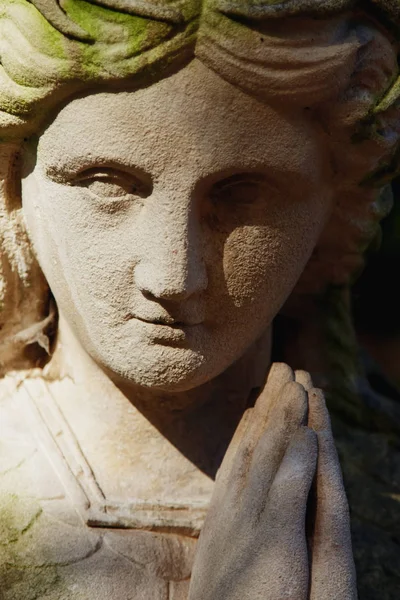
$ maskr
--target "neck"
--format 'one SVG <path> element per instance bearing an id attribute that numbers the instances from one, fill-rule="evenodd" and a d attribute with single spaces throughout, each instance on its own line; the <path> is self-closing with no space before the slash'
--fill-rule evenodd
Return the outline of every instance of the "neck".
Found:
<path id="1" fill-rule="evenodd" d="M 83 390 L 88 390 L 83 395 L 92 398 L 107 397 L 109 406 L 126 402 L 137 415 L 135 427 L 135 439 L 139 444 L 142 431 L 146 440 L 152 437 L 152 443 L 164 443 L 160 438 L 169 442 L 168 447 L 176 451 L 198 469 L 213 479 L 232 436 L 245 409 L 251 404 L 258 389 L 262 386 L 270 360 L 270 330 L 266 331 L 239 360 L 216 378 L 194 389 L 177 393 L 169 393 L 162 391 L 122 385 L 117 386 L 85 352 L 64 319 L 60 316 L 58 339 L 53 359 L 46 369 L 45 376 L 49 379 L 62 376 L 71 378 Z"/>

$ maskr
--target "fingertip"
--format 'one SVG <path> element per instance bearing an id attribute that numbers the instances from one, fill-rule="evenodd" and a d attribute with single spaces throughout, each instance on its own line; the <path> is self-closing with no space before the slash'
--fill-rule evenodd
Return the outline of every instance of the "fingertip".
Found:
<path id="1" fill-rule="evenodd" d="M 312 390 L 313 386 L 314 388 L 312 379 L 310 373 L 304 370 L 296 370 L 295 373 L 295 381 L 302 385 L 306 391 Z"/>
<path id="2" fill-rule="evenodd" d="M 296 381 L 290 381 L 286 383 L 285 383 L 282 388 L 281 395 L 299 396 L 303 398 L 307 398 L 307 393 L 303 385 L 300 383 Z"/>
<path id="3" fill-rule="evenodd" d="M 293 370 L 285 363 L 273 363 L 270 368 L 269 373 L 267 378 L 266 387 L 274 390 L 278 390 L 282 388 L 287 382 L 294 381 L 295 378 Z"/>
<path id="4" fill-rule="evenodd" d="M 270 368 L 266 382 L 266 383 L 256 402 L 255 407 L 257 413 L 265 415 L 269 409 L 273 406 L 278 398 L 283 387 L 286 383 L 294 381 L 294 372 L 286 363 L 273 363 Z"/>
<path id="5" fill-rule="evenodd" d="M 306 425 L 308 418 L 308 398 L 307 393 L 302 385 L 292 380 L 284 385 L 280 393 L 278 409 L 280 409 L 285 421 L 291 421 L 296 424 L 296 426 Z"/>

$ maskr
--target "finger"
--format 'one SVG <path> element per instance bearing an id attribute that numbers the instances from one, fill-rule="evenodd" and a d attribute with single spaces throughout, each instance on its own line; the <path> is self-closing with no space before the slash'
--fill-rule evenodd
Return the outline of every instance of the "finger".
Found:
<path id="1" fill-rule="evenodd" d="M 241 432 L 240 440 L 235 453 L 234 461 L 236 465 L 236 469 L 240 471 L 247 471 L 255 448 L 266 428 L 267 416 L 274 408 L 282 421 L 285 419 L 281 414 L 289 404 L 288 417 L 292 414 L 291 406 L 294 394 L 285 386 L 289 385 L 298 385 L 294 383 L 294 373 L 287 364 L 275 363 L 271 368 L 265 387 L 258 398 L 254 408 L 249 412 L 249 416 L 246 421 L 246 427 Z M 301 409 L 303 411 L 303 406 L 307 399 L 302 396 Z M 298 407 L 298 403 L 294 402 L 294 407 Z M 271 417 L 271 423 L 275 417 Z"/>
<path id="2" fill-rule="evenodd" d="M 255 407 L 255 416 L 258 418 L 265 419 L 269 411 L 273 406 L 280 395 L 280 393 L 285 384 L 294 381 L 294 374 L 291 368 L 286 363 L 273 363 L 270 369 L 266 383 L 263 390 L 257 400 Z"/>
<path id="3" fill-rule="evenodd" d="M 218 482 L 218 487 L 222 487 L 229 477 L 238 450 L 242 443 L 252 416 L 253 409 L 247 409 L 244 414 L 233 436 L 217 474 L 216 479 Z"/>
<path id="4" fill-rule="evenodd" d="M 295 382 L 289 382 L 282 389 L 279 400 L 274 407 L 266 429 L 254 448 L 249 468 L 249 494 L 253 494 L 255 488 L 264 488 L 264 494 L 258 494 L 264 502 L 273 479 L 281 463 L 289 442 L 298 429 L 306 424 L 308 411 L 308 397 L 303 387 Z"/>
<path id="5" fill-rule="evenodd" d="M 277 400 L 271 408 L 268 420 L 269 427 L 280 427 L 290 435 L 294 433 L 297 428 L 301 425 L 306 425 L 308 418 L 308 395 L 302 385 L 296 382 L 292 381 L 284 385 Z"/>
<path id="6" fill-rule="evenodd" d="M 329 415 L 322 390 L 312 389 L 309 393 L 309 424 L 316 430 L 318 437 L 318 457 L 315 490 L 315 520 L 311 543 L 311 569 L 310 600 L 319 600 L 322 596 L 328 600 L 350 600 L 357 597 L 356 580 L 351 541 L 349 511 L 339 462 L 331 428 Z"/>
<path id="7" fill-rule="evenodd" d="M 252 428 L 259 427 L 259 422 L 251 423 L 245 434 L 249 437 L 248 444 L 239 449 L 237 456 L 239 462 L 237 468 L 242 471 L 236 475 L 246 487 L 244 493 L 244 501 L 249 505 L 249 510 L 258 512 L 262 510 L 265 505 L 265 501 L 272 482 L 279 468 L 288 445 L 289 441 L 297 430 L 307 422 L 308 404 L 308 397 L 303 387 L 299 384 L 293 381 L 285 384 L 280 393 L 279 399 L 273 408 L 267 425 L 259 439 L 251 437 Z M 241 458 L 241 452 L 245 452 L 245 456 Z"/>
<path id="8" fill-rule="evenodd" d="M 249 522 L 258 522 L 262 513 L 265 508 L 269 490 L 270 490 L 273 480 L 279 468 L 286 446 L 282 447 L 282 433 L 280 429 L 269 429 L 265 432 L 255 450 L 252 459 L 251 464 L 243 494 L 243 504 Z"/>
<path id="9" fill-rule="evenodd" d="M 277 598 L 294 598 L 303 600 L 308 597 L 309 577 L 308 555 L 305 531 L 305 518 L 308 494 L 315 472 L 317 456 L 317 447 L 316 434 L 311 430 L 302 426 L 294 435 L 288 447 L 278 472 L 270 489 L 265 510 L 260 519 L 260 524 L 264 529 L 264 536 L 267 549 L 266 563 L 269 571 L 278 575 L 273 581 L 278 589 L 269 589 L 268 597 Z"/>
<path id="10" fill-rule="evenodd" d="M 254 449 L 264 431 L 268 422 L 273 423 L 276 418 L 282 418 L 282 411 L 284 408 L 283 402 L 287 399 L 288 403 L 291 404 L 291 396 L 289 389 L 289 385 L 300 387 L 294 381 L 294 374 L 291 368 L 284 363 L 273 363 L 264 389 L 261 393 L 255 405 L 252 422 L 249 424 L 248 437 L 252 444 L 252 449 Z"/>
<path id="11" fill-rule="evenodd" d="M 236 455 L 246 433 L 247 428 L 252 416 L 253 409 L 248 409 L 244 414 L 234 434 L 217 474 L 216 481 L 206 519 L 202 529 L 203 534 L 208 529 L 213 526 L 214 520 L 212 519 L 217 519 L 219 526 L 221 526 L 221 520 L 230 518 L 232 512 L 231 508 L 237 505 L 237 491 L 241 484 L 233 474 Z M 224 511 L 221 514 L 220 507 L 224 507 Z"/>
<path id="12" fill-rule="evenodd" d="M 318 453 L 317 438 L 316 433 L 307 427 L 302 426 L 294 434 L 288 446 L 280 466 L 272 484 L 267 499 L 264 520 L 268 527 L 276 528 L 283 535 L 291 536 L 296 532 L 305 536 L 305 520 L 308 494 L 315 474 Z"/>
<path id="13" fill-rule="evenodd" d="M 314 387 L 311 376 L 307 371 L 303 370 L 296 370 L 295 373 L 295 381 L 302 385 L 307 392 Z"/>
<path id="14" fill-rule="evenodd" d="M 346 507 L 345 513 L 348 517 L 347 503 L 339 461 L 333 437 L 328 409 L 327 409 L 323 392 L 314 388 L 308 393 L 309 401 L 309 426 L 315 430 L 318 436 L 319 455 L 317 467 L 316 488 L 318 504 L 320 508 L 335 512 L 337 507 L 333 507 L 330 499 L 333 494 L 336 501 L 340 501 L 339 507 Z M 340 516 L 344 518 L 344 512 Z"/>
<path id="15" fill-rule="evenodd" d="M 329 413 L 327 408 L 323 391 L 317 388 L 312 388 L 308 390 L 309 408 L 309 413 L 308 426 L 316 431 L 322 431 L 326 430 L 331 431 L 331 425 Z"/>
<path id="16" fill-rule="evenodd" d="M 283 433 L 289 428 L 287 426 L 290 422 L 289 432 L 293 430 L 296 424 L 305 422 L 305 414 L 307 410 L 307 396 L 303 388 L 294 382 L 294 373 L 287 365 L 278 363 L 272 366 L 264 389 L 257 401 L 254 409 L 249 409 L 245 414 L 231 442 L 219 472 L 215 495 L 229 495 L 232 502 L 236 502 L 239 496 L 245 488 L 254 450 L 266 428 L 268 409 L 273 405 L 277 414 L 270 418 L 272 422 L 276 421 Z M 281 436 L 281 443 L 278 447 L 280 453 L 278 464 L 274 461 L 270 462 L 273 474 L 275 473 L 287 444 L 290 433 Z"/>

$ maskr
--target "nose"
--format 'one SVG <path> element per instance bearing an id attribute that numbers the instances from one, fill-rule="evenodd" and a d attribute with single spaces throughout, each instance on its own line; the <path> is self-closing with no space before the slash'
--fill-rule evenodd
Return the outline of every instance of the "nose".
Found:
<path id="1" fill-rule="evenodd" d="M 189 206 L 182 206 L 174 207 L 166 201 L 160 203 L 154 202 L 142 212 L 141 233 L 142 246 L 139 261 L 136 266 L 134 274 L 136 285 L 145 297 L 168 302 L 181 302 L 195 295 L 199 294 L 207 288 L 208 282 L 206 268 L 203 258 L 203 245 L 201 227 L 199 220 Z"/>

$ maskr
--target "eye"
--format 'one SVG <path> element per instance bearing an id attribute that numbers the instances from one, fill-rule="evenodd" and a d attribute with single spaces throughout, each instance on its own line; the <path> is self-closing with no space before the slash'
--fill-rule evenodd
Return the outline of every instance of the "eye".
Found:
<path id="1" fill-rule="evenodd" d="M 253 204 L 264 197 L 267 183 L 261 175 L 249 173 L 245 173 L 232 176 L 217 183 L 213 186 L 210 192 L 210 198 L 213 203 L 223 204 L 238 205 Z"/>
<path id="2" fill-rule="evenodd" d="M 73 184 L 85 187 L 93 194 L 99 198 L 104 199 L 117 200 L 129 197 L 147 197 L 151 192 L 151 184 L 132 174 L 106 168 L 108 169 L 93 169 L 87 170 L 82 173 L 74 180 Z"/>

